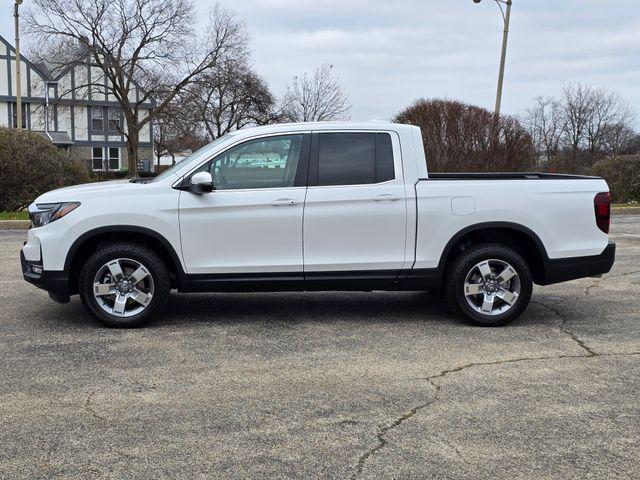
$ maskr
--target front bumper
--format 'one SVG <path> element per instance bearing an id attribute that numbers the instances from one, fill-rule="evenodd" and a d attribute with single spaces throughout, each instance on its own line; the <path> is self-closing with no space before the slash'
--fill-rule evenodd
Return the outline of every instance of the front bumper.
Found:
<path id="1" fill-rule="evenodd" d="M 46 290 L 51 298 L 56 301 L 63 303 L 67 303 L 70 299 L 69 288 L 69 275 L 64 271 L 47 271 L 42 268 L 42 260 L 38 261 L 27 261 L 23 251 L 20 251 L 20 257 L 23 274 L 25 280 L 39 288 Z"/>
<path id="2" fill-rule="evenodd" d="M 601 254 L 592 256 L 555 259 L 550 259 L 546 261 L 544 278 L 540 285 L 548 285 L 572 280 L 581 278 L 601 275 L 609 272 L 615 261 L 616 243 L 610 240 L 608 244 Z"/>

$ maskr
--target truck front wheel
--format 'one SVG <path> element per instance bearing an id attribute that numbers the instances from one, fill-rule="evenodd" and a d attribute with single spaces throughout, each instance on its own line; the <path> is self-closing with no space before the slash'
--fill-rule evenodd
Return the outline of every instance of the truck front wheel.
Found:
<path id="1" fill-rule="evenodd" d="M 530 302 L 533 286 L 532 276 L 528 265 L 519 253 L 508 247 L 498 244 L 475 245 L 461 253 L 454 259 L 447 272 L 445 286 L 447 299 L 452 308 L 463 315 L 470 323 L 480 326 L 494 327 L 506 325 L 520 316 Z"/>
<path id="2" fill-rule="evenodd" d="M 147 323 L 159 315 L 164 308 L 168 299 L 171 287 L 167 268 L 155 252 L 143 246 L 129 243 L 114 243 L 99 248 L 85 263 L 80 272 L 78 282 L 81 299 L 89 311 L 103 324 L 110 327 L 137 327 Z"/>

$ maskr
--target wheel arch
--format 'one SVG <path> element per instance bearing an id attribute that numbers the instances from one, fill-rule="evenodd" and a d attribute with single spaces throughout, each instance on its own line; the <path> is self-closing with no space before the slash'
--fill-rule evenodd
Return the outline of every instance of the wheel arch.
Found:
<path id="1" fill-rule="evenodd" d="M 152 249 L 159 255 L 172 275 L 172 287 L 182 289 L 186 283 L 186 276 L 179 257 L 172 245 L 164 236 L 153 230 L 143 227 L 132 225 L 115 225 L 96 228 L 86 232 L 76 239 L 70 248 L 65 259 L 64 270 L 68 276 L 70 291 L 73 294 L 78 292 L 78 276 L 83 263 L 101 244 L 122 241 L 129 241 L 133 243 L 144 245 Z"/>
<path id="2" fill-rule="evenodd" d="M 515 249 L 525 259 L 531 270 L 535 284 L 543 282 L 546 277 L 546 266 L 549 260 L 545 246 L 537 234 L 527 227 L 520 224 L 509 222 L 485 222 L 466 227 L 455 234 L 446 245 L 441 256 L 438 267 L 439 272 L 445 272 L 448 265 L 458 253 L 462 252 L 469 246 L 484 243 L 500 243 Z"/>

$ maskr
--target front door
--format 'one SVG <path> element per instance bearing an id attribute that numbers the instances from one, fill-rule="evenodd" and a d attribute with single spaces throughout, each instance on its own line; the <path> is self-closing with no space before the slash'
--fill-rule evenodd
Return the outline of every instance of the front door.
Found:
<path id="1" fill-rule="evenodd" d="M 207 275 L 221 279 L 235 279 L 239 282 L 278 273 L 301 275 L 303 267 L 302 223 L 306 186 L 306 172 L 310 140 L 310 134 L 291 134 L 251 139 L 232 147 L 206 163 L 197 171 L 210 171 L 214 180 L 214 191 L 208 194 L 198 195 L 185 191 L 181 193 L 179 211 L 183 258 L 188 274 L 196 274 L 206 280 Z M 289 278 L 296 275 L 282 275 Z"/>
<path id="2" fill-rule="evenodd" d="M 405 262 L 407 215 L 406 197 L 398 139 L 393 132 L 337 132 L 314 134 L 304 217 L 304 256 L 306 284 L 308 288 L 333 288 L 349 288 L 350 281 L 355 288 L 369 285 L 383 287 L 399 273 Z"/>

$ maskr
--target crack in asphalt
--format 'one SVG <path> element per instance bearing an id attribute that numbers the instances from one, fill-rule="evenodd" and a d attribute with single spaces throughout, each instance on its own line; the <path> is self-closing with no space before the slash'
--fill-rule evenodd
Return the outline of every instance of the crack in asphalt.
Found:
<path id="1" fill-rule="evenodd" d="M 586 359 L 599 357 L 620 356 L 640 356 L 640 352 L 624 352 L 596 353 L 591 351 L 590 353 L 581 355 L 557 355 L 534 357 L 525 357 L 484 362 L 474 362 L 463 364 L 453 368 L 443 370 L 436 374 L 425 378 L 435 390 L 435 395 L 430 401 L 416 406 L 409 410 L 389 424 L 380 427 L 376 434 L 377 444 L 370 448 L 360 456 L 351 480 L 355 480 L 361 476 L 368 460 L 387 445 L 389 444 L 384 435 L 399 426 L 425 408 L 434 404 L 438 399 L 438 395 L 442 387 L 435 380 L 473 367 L 492 366 L 533 361 L 569 359 Z M 454 447 L 455 453 L 462 458 L 461 452 Z"/>
<path id="2" fill-rule="evenodd" d="M 585 341 L 579 338 L 577 334 L 568 328 L 566 324 L 569 318 L 560 310 L 555 306 L 549 305 L 543 302 L 537 301 L 532 301 L 531 303 L 538 305 L 554 313 L 561 321 L 558 328 L 567 335 L 579 346 L 591 356 L 596 356 L 597 354 L 591 347 L 587 345 Z"/>
<path id="3" fill-rule="evenodd" d="M 435 389 L 436 394 L 431 401 L 417 406 L 409 410 L 399 417 L 395 419 L 392 423 L 386 425 L 379 428 L 376 436 L 377 440 L 377 444 L 361 455 L 356 466 L 356 470 L 350 479 L 355 480 L 362 474 L 366 463 L 370 457 L 374 455 L 378 451 L 386 446 L 387 442 L 384 436 L 387 432 L 397 427 L 405 421 L 413 416 L 421 410 L 436 401 L 437 397 L 437 393 L 441 387 L 433 382 L 431 376 L 426 379 Z"/>
<path id="4" fill-rule="evenodd" d="M 98 419 L 103 421 L 107 421 L 108 419 L 102 416 L 95 411 L 91 405 L 91 401 L 97 390 L 92 390 L 88 395 L 85 402 L 85 410 L 86 410 L 94 417 Z"/>
<path id="5" fill-rule="evenodd" d="M 138 394 L 147 390 L 152 390 L 157 387 L 154 385 L 147 385 L 137 381 L 133 381 L 129 383 L 126 383 L 110 376 L 106 378 L 112 383 L 118 387 L 131 389 Z M 94 389 L 89 392 L 85 401 L 85 409 L 94 417 L 103 421 L 108 421 L 108 419 L 99 414 L 92 406 L 92 399 L 99 389 Z"/>
<path id="6" fill-rule="evenodd" d="M 623 277 L 632 275 L 636 274 L 640 274 L 640 271 L 630 271 L 632 272 L 627 272 L 619 274 L 613 275 L 607 275 L 606 278 L 599 279 L 590 285 L 586 287 L 584 293 L 586 294 L 590 294 L 591 290 L 592 289 L 599 286 L 604 279 L 609 280 L 609 279 Z"/>
<path id="7" fill-rule="evenodd" d="M 579 346 L 586 353 L 581 355 L 557 355 L 533 357 L 528 357 L 462 364 L 457 367 L 443 370 L 436 374 L 425 378 L 433 388 L 435 393 L 432 399 L 428 402 L 415 406 L 391 422 L 378 428 L 376 435 L 377 443 L 362 454 L 359 458 L 350 480 L 355 480 L 361 476 L 368 460 L 387 445 L 386 434 L 414 416 L 422 410 L 436 402 L 442 387 L 436 380 L 445 378 L 447 375 L 459 372 L 473 367 L 492 366 L 532 361 L 555 360 L 570 358 L 592 358 L 604 356 L 638 356 L 640 352 L 626 352 L 599 353 L 594 350 L 574 332 L 567 327 L 568 316 L 563 313 L 559 308 L 537 301 L 531 302 L 553 312 L 561 321 L 558 328 Z M 615 276 L 624 276 L 639 272 L 628 272 L 628 273 Z M 459 450 L 454 448 L 457 455 L 461 457 Z"/>

